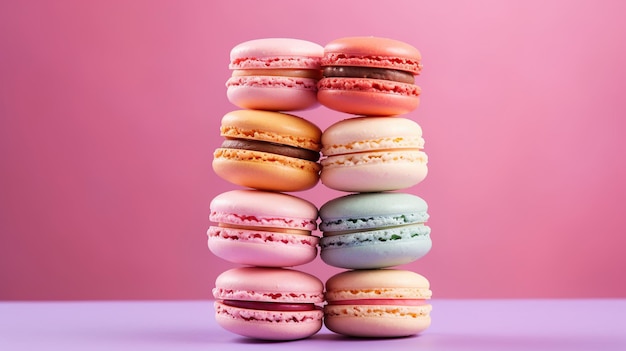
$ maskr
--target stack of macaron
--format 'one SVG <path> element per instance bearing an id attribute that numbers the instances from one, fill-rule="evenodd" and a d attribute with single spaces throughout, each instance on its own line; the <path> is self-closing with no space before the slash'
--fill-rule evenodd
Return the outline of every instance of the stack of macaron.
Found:
<path id="1" fill-rule="evenodd" d="M 420 90 L 413 79 L 422 69 L 420 52 L 410 45 L 391 39 L 371 37 L 350 37 L 332 41 L 324 47 L 304 40 L 281 38 L 259 39 L 238 44 L 230 53 L 231 78 L 226 83 L 228 100 L 239 108 L 223 116 L 219 133 L 225 140 L 214 152 L 213 169 L 217 175 L 240 188 L 217 195 L 211 202 L 209 220 L 215 223 L 207 231 L 209 248 L 216 256 L 240 266 L 219 274 L 213 290 L 217 324 L 234 333 L 259 339 L 292 340 L 309 337 L 321 329 L 323 322 L 332 332 L 355 337 L 396 337 L 418 334 L 430 325 L 430 288 L 428 280 L 415 272 L 393 268 L 417 260 L 430 250 L 431 244 L 426 201 L 417 196 L 400 191 L 420 183 L 427 175 L 427 159 L 420 125 L 405 116 L 419 106 Z M 318 105 L 351 115 L 333 124 L 323 132 L 311 122 L 292 113 Z M 289 193 L 310 189 L 321 181 L 323 185 L 348 194 L 326 202 L 319 210 L 311 202 Z M 315 260 L 318 252 L 326 264 L 347 270 L 332 277 L 324 284 L 316 277 L 292 268 Z M 318 228 L 318 218 L 322 238 L 313 234 Z"/>
<path id="2" fill-rule="evenodd" d="M 331 109 L 352 115 L 328 127 L 322 134 L 321 182 L 327 187 L 350 194 L 326 202 L 319 210 L 320 226 L 323 236 L 320 240 L 321 259 L 330 266 L 348 269 L 332 277 L 326 282 L 325 291 L 324 323 L 331 331 L 349 336 L 366 337 L 396 337 L 418 334 L 429 326 L 431 305 L 425 301 L 431 297 L 429 281 L 415 272 L 393 268 L 419 259 L 431 250 L 430 228 L 424 223 L 428 220 L 427 203 L 418 196 L 400 191 L 415 186 L 427 176 L 427 156 L 423 151 L 424 143 L 421 126 L 405 116 L 418 107 L 421 89 L 415 83 L 415 76 L 420 74 L 422 68 L 420 52 L 411 45 L 392 39 L 372 37 L 348 37 L 335 40 L 326 45 L 321 63 L 323 75 L 318 84 L 318 99 L 321 104 Z"/>
<path id="3" fill-rule="evenodd" d="M 221 121 L 220 134 L 225 140 L 215 151 L 212 166 L 217 175 L 240 188 L 219 194 L 211 201 L 209 219 L 216 224 L 208 228 L 208 245 L 211 252 L 220 258 L 240 266 L 223 272 L 217 277 L 213 291 L 217 323 L 228 331 L 248 337 L 272 340 L 294 340 L 308 337 L 321 330 L 323 317 L 324 285 L 317 277 L 291 268 L 311 261 L 317 257 L 319 238 L 311 233 L 317 229 L 318 209 L 311 202 L 288 193 L 310 189 L 319 183 L 321 138 L 322 131 L 313 123 L 289 112 L 310 108 L 317 105 L 317 84 L 321 76 L 320 63 L 324 47 L 308 41 L 285 38 L 269 38 L 248 41 L 235 46 L 230 53 L 231 78 L 226 83 L 228 100 L 240 109 L 225 114 Z"/>

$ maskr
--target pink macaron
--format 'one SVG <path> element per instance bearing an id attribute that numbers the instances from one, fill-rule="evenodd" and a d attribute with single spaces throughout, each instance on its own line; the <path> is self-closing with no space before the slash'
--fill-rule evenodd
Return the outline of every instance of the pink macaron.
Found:
<path id="1" fill-rule="evenodd" d="M 323 55 L 323 47 L 310 41 L 290 38 L 268 38 L 247 41 L 235 46 L 230 53 L 230 67 L 233 76 L 227 81 L 227 96 L 230 102 L 241 108 L 280 111 L 290 111 L 306 109 L 317 105 L 317 83 L 321 76 L 320 60 Z"/>
<path id="2" fill-rule="evenodd" d="M 298 197 L 282 193 L 256 190 L 238 189 L 219 194 L 211 201 L 209 219 L 217 224 L 208 228 L 208 246 L 211 252 L 222 259 L 239 264 L 270 267 L 289 267 L 308 263 L 317 256 L 319 238 L 311 234 L 317 227 L 318 210 L 315 205 Z"/>
<path id="3" fill-rule="evenodd" d="M 347 37 L 334 40 L 326 45 L 324 49 L 324 56 L 321 63 L 323 71 L 323 77 L 318 84 L 318 100 L 322 105 L 335 110 L 352 114 L 371 116 L 388 116 L 404 114 L 416 109 L 419 105 L 421 90 L 419 86 L 415 85 L 414 76 L 419 75 L 422 69 L 421 54 L 415 47 L 400 41 L 386 38 L 374 37 Z"/>
<path id="4" fill-rule="evenodd" d="M 343 120 L 332 125 L 325 130 L 322 135 L 322 153 L 323 157 L 320 161 L 322 168 L 320 176 L 321 181 L 325 186 L 337 190 L 349 192 L 373 192 L 398 190 L 408 188 L 415 185 L 424 180 L 428 172 L 427 163 L 428 159 L 426 154 L 422 151 L 424 144 L 421 127 L 415 122 L 409 119 L 398 117 L 358 117 Z"/>
<path id="5" fill-rule="evenodd" d="M 216 321 L 223 328 L 233 333 L 248 337 L 269 340 L 293 340 L 306 338 L 315 334 L 321 329 L 323 316 L 323 312 L 320 306 L 323 302 L 323 284 L 318 278 L 303 272 L 281 268 L 239 267 L 224 272 L 217 277 L 213 291 L 215 302 Z"/>

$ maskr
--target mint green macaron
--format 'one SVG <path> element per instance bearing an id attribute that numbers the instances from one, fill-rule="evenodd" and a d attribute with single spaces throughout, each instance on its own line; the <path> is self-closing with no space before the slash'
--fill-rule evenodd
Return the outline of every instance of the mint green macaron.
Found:
<path id="1" fill-rule="evenodd" d="M 321 207 L 319 213 L 321 220 L 320 229 L 323 233 L 320 243 L 322 260 L 327 264 L 336 267 L 350 269 L 373 269 L 390 267 L 410 263 L 422 257 L 430 251 L 432 244 L 430 236 L 431 229 L 424 224 L 429 219 L 427 203 L 421 198 L 413 194 L 390 192 L 368 193 L 351 194 L 331 200 Z"/>

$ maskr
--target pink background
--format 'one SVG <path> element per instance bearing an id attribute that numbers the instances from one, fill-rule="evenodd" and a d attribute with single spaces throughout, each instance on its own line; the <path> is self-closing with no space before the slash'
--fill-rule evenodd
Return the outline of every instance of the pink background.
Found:
<path id="1" fill-rule="evenodd" d="M 0 300 L 134 299 L 209 299 L 215 276 L 232 265 L 212 256 L 205 245 L 209 203 L 215 195 L 236 187 L 216 177 L 211 170 L 212 151 L 221 143 L 218 130 L 221 115 L 236 108 L 227 101 L 225 87 L 229 50 L 240 42 L 254 38 L 290 36 L 324 44 L 341 36 L 370 35 L 389 37 L 409 42 L 422 51 L 425 68 L 417 83 L 423 88 L 422 106 L 410 116 L 423 126 L 431 171 L 426 181 L 406 191 L 422 196 L 430 205 L 433 249 L 425 258 L 404 267 L 422 273 L 430 280 L 436 298 L 580 297 L 626 297 L 626 216 L 624 212 L 626 196 L 626 23 L 626 1 L 316 1 L 308 7 L 292 1 L 4 1 L 0 5 Z M 346 115 L 320 107 L 300 114 L 325 128 Z M 297 194 L 319 205 L 341 194 L 320 186 Z M 339 271 L 318 260 L 298 268 L 325 279 Z"/>

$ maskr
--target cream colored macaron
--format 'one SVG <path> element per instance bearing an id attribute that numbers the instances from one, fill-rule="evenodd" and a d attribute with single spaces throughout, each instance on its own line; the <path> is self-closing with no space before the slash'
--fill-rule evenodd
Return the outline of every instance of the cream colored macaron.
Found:
<path id="1" fill-rule="evenodd" d="M 373 270 L 358 270 L 342 272 L 330 278 L 326 283 L 326 292 L 325 296 L 327 304 L 324 308 L 324 322 L 327 328 L 333 332 L 349 336 L 364 337 L 398 337 L 419 334 L 429 327 L 431 323 L 430 313 L 432 306 L 426 302 L 431 296 L 430 284 L 426 278 L 412 271 L 389 269 L 377 269 Z"/>
<path id="2" fill-rule="evenodd" d="M 428 170 L 427 165 L 428 157 L 422 150 L 424 146 L 421 127 L 415 122 L 409 119 L 397 117 L 357 117 L 343 120 L 332 125 L 323 132 L 322 139 L 321 181 L 324 185 L 332 189 L 349 192 L 373 192 L 398 190 L 408 188 L 417 184 L 426 177 Z"/>

